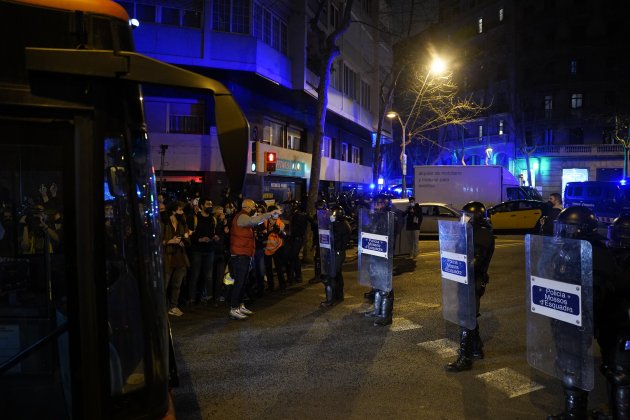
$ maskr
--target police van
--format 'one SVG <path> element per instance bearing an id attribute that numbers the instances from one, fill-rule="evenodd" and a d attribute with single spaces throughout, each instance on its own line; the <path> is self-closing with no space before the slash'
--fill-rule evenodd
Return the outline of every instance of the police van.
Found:
<path id="1" fill-rule="evenodd" d="M 580 205 L 590 208 L 594 213 L 600 225 L 608 225 L 623 212 L 630 212 L 630 185 L 625 185 L 619 182 L 607 181 L 585 181 L 583 182 L 571 182 L 567 183 L 564 193 L 563 204 L 565 208 L 575 205 Z"/>

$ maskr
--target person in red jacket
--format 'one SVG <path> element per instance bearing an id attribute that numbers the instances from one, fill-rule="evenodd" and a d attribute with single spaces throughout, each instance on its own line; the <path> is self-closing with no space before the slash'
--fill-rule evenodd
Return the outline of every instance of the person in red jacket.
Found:
<path id="1" fill-rule="evenodd" d="M 269 219 L 274 215 L 279 215 L 283 212 L 279 209 L 262 214 L 256 215 L 256 205 L 254 201 L 250 199 L 244 199 L 242 205 L 241 211 L 234 216 L 230 233 L 230 250 L 231 254 L 230 263 L 230 273 L 234 281 L 230 301 L 230 310 L 229 315 L 230 319 L 243 320 L 254 313 L 244 306 L 243 299 L 245 288 L 245 283 L 252 266 L 252 260 L 255 253 L 255 240 L 253 227 L 258 225 Z"/>

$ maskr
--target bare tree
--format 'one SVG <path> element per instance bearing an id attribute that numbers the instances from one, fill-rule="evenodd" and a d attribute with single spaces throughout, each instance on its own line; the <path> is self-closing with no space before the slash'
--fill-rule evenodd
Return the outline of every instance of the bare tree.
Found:
<path id="1" fill-rule="evenodd" d="M 624 158 L 623 177 L 624 180 L 628 178 L 628 165 L 630 149 L 630 116 L 624 116 L 614 115 L 614 126 L 612 136 L 613 141 L 622 145 L 623 147 Z"/>
<path id="2" fill-rule="evenodd" d="M 323 0 L 318 0 L 318 5 L 316 13 L 309 23 L 310 32 L 309 53 L 309 59 L 312 63 L 318 77 L 316 112 L 315 118 L 316 122 L 312 153 L 312 159 L 307 206 L 308 212 L 313 214 L 319 187 L 321 159 L 321 149 L 322 139 L 324 135 L 328 100 L 328 90 L 330 82 L 330 72 L 333 61 L 340 53 L 337 43 L 342 34 L 346 32 L 351 23 L 351 15 L 353 0 L 345 0 L 342 18 L 332 32 L 327 33 L 319 23 L 322 13 L 327 2 Z"/>

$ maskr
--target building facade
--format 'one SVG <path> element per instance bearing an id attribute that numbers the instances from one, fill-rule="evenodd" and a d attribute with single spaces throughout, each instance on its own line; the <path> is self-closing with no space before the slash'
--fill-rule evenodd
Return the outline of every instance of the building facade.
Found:
<path id="1" fill-rule="evenodd" d="M 396 46 L 396 56 L 423 51 L 423 46 L 431 45 L 448 59 L 461 95 L 472 98 L 486 108 L 482 116 L 461 126 L 444 128 L 435 138 L 440 147 L 416 146 L 422 161 L 414 164 L 497 164 L 506 167 L 526 183 L 538 187 L 544 195 L 561 191 L 566 182 L 574 180 L 621 179 L 626 149 L 614 140 L 615 117 L 627 118 L 630 113 L 630 78 L 625 70 L 630 64 L 630 57 L 622 52 L 630 33 L 630 3 L 621 1 L 601 2 L 594 0 L 497 1 L 493 0 L 442 0 L 439 7 L 439 21 L 415 37 Z"/>
<path id="2" fill-rule="evenodd" d="M 306 192 L 310 176 L 318 77 L 309 66 L 309 24 L 321 3 L 316 0 L 129 0 L 119 2 L 139 24 L 134 33 L 137 51 L 216 79 L 228 86 L 250 122 L 251 151 L 243 194 L 251 197 L 283 200 L 302 197 Z M 379 112 L 378 89 L 384 75 L 383 68 L 392 67 L 392 49 L 377 31 L 381 6 L 378 0 L 354 1 L 353 22 L 338 43 L 341 53 L 333 65 L 328 93 L 328 110 L 322 147 L 321 188 L 368 187 L 372 182 L 372 145 Z M 158 180 L 173 190 L 195 189 L 214 197 L 227 185 L 212 119 L 212 103 L 202 96 L 182 96 L 177 92 L 152 88 L 145 89 L 144 96 L 147 123 L 153 146 L 153 159 Z M 344 1 L 326 0 L 317 25 L 330 33 L 340 21 Z M 265 172 L 263 158 L 269 150 L 277 153 L 277 169 L 272 173 Z"/>

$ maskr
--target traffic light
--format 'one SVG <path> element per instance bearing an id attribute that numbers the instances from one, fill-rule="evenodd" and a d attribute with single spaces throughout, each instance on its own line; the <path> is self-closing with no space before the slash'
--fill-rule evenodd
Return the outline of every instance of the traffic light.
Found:
<path id="1" fill-rule="evenodd" d="M 276 152 L 265 152 L 265 171 L 268 172 L 274 172 L 276 169 Z"/>

